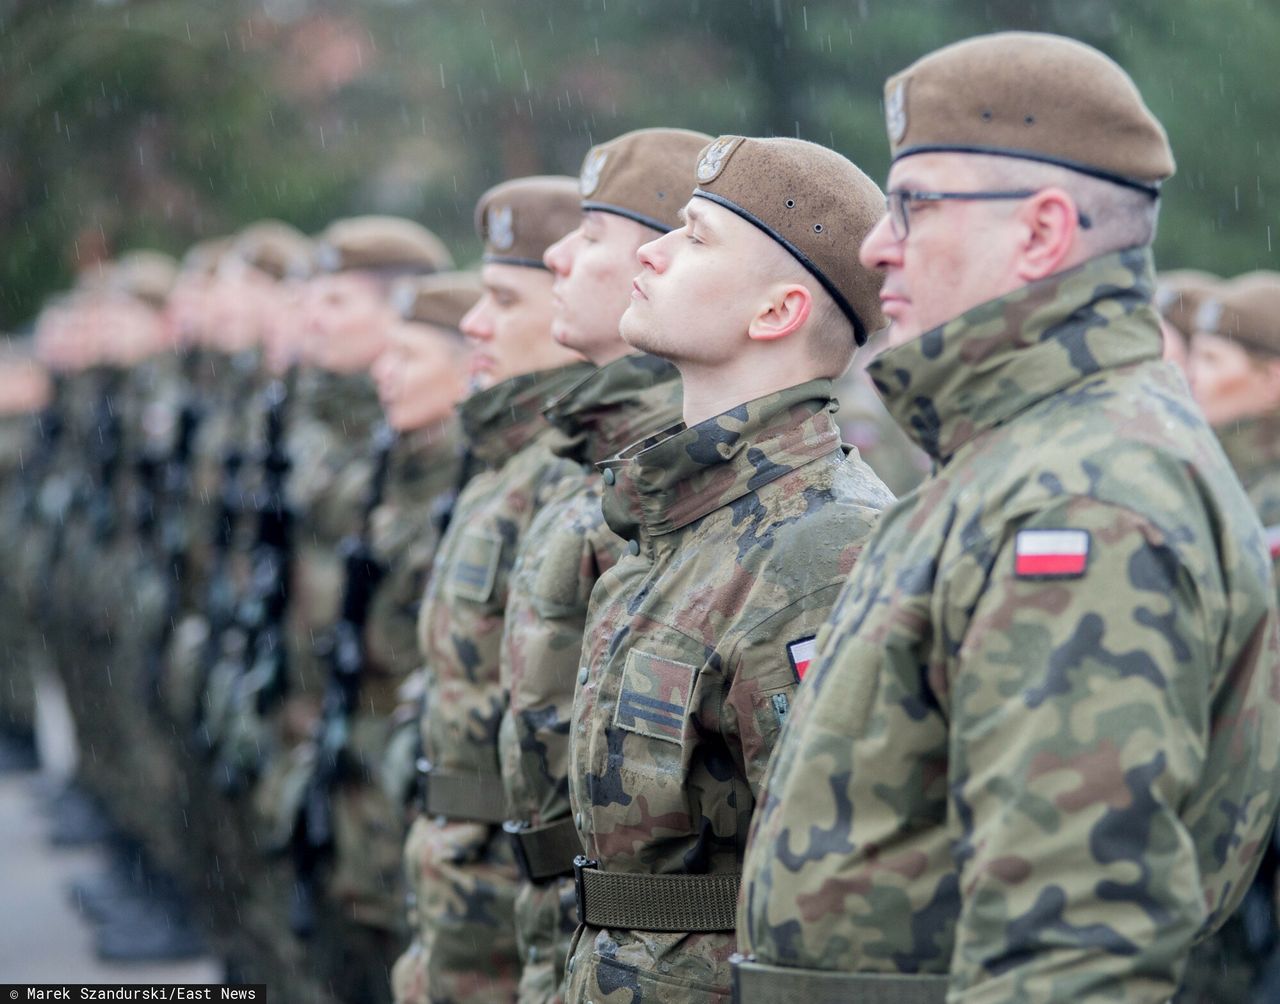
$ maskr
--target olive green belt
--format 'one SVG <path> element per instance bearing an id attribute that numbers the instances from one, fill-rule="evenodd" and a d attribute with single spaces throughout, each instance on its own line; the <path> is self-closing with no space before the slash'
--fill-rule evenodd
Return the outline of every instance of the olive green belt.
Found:
<path id="1" fill-rule="evenodd" d="M 523 821 L 505 821 L 503 826 L 511 841 L 516 862 L 524 879 L 534 883 L 543 883 L 551 879 L 574 874 L 574 860 L 583 850 L 573 819 L 567 817 L 556 822 L 534 827 Z"/>
<path id="2" fill-rule="evenodd" d="M 443 816 L 452 820 L 500 824 L 508 817 L 505 789 L 500 775 L 471 771 L 454 771 L 437 768 L 421 757 L 417 763 L 424 814 L 431 816 Z"/>
<path id="3" fill-rule="evenodd" d="M 734 930 L 736 923 L 736 903 L 740 876 L 736 874 L 702 875 L 660 875 L 605 872 L 598 870 L 598 863 L 579 854 L 573 861 L 579 920 L 587 925 L 604 928 L 662 932 L 709 932 Z"/>
<path id="4" fill-rule="evenodd" d="M 767 965 L 739 956 L 733 958 L 733 1004 L 945 1004 L 949 979 L 945 976 L 933 975 L 848 973 Z"/>

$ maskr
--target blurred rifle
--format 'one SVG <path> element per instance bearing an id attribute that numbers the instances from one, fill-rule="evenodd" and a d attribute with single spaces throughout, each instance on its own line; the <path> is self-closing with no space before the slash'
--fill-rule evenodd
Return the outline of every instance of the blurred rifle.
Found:
<path id="1" fill-rule="evenodd" d="M 154 482 L 152 522 L 139 527 L 152 535 L 158 522 L 159 562 L 166 573 L 164 614 L 149 654 L 148 695 L 158 711 L 160 704 L 160 686 L 169 642 L 182 608 L 184 582 L 188 573 L 190 540 L 187 513 L 191 498 L 191 462 L 196 435 L 204 415 L 204 408 L 196 390 L 195 371 L 198 365 L 198 355 L 194 349 L 187 348 L 182 360 L 185 393 L 179 408 L 168 452 L 158 458 Z"/>
<path id="2" fill-rule="evenodd" d="M 115 498 L 116 482 L 123 454 L 123 432 L 118 403 L 124 373 L 113 368 L 108 370 L 103 377 L 102 389 L 93 413 L 93 427 L 88 438 L 88 447 L 92 484 L 88 515 L 96 539 L 100 544 L 109 541 L 116 531 L 118 521 Z"/>
<path id="3" fill-rule="evenodd" d="M 286 415 L 291 389 L 288 381 L 275 378 L 265 389 L 266 427 L 261 489 L 256 495 L 257 528 L 250 558 L 250 571 L 247 592 L 236 606 L 234 623 L 243 640 L 243 660 L 233 684 L 234 688 L 229 710 L 233 715 L 241 713 L 266 714 L 284 695 L 287 685 L 285 618 L 289 602 L 293 515 L 286 497 L 287 478 L 292 465 L 286 445 Z M 223 749 L 218 766 L 218 780 L 227 793 L 238 793 L 257 774 L 257 765 L 243 761 L 236 749 Z"/>
<path id="4" fill-rule="evenodd" d="M 328 677 L 317 736 L 315 763 L 294 823 L 291 846 L 296 882 L 296 892 L 289 923 L 296 934 L 305 937 L 314 930 L 318 872 L 321 862 L 333 852 L 333 829 L 332 787 L 349 768 L 345 754 L 349 740 L 351 719 L 358 708 L 362 681 L 366 666 L 364 636 L 373 596 L 388 571 L 375 552 L 372 541 L 372 516 L 382 504 L 396 435 L 390 427 L 382 423 L 370 437 L 376 463 L 362 511 L 359 534 L 345 538 L 338 547 L 344 563 L 344 580 L 340 613 L 327 644 Z"/>
<path id="5" fill-rule="evenodd" d="M 49 402 L 35 419 L 30 447 L 24 459 L 22 474 L 22 510 L 24 522 L 31 526 L 43 513 L 41 497 L 60 445 L 65 427 L 64 410 L 66 403 L 66 384 L 64 376 L 54 375 L 52 383 L 52 388 Z"/>

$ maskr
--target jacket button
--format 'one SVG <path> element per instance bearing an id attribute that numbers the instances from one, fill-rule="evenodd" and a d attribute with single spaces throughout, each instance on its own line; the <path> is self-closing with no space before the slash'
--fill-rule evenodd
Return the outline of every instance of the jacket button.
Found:
<path id="1" fill-rule="evenodd" d="M 633 556 L 638 556 L 640 552 L 640 546 L 638 540 L 634 539 L 628 540 L 628 551 Z"/>
<path id="2" fill-rule="evenodd" d="M 569 958 L 567 966 L 567 970 L 570 974 L 574 972 L 576 960 L 575 956 Z"/>
<path id="3" fill-rule="evenodd" d="M 610 468 L 607 468 L 603 471 L 602 478 L 606 485 L 613 485 L 616 480 L 616 475 L 614 469 Z"/>
<path id="4" fill-rule="evenodd" d="M 587 666 L 582 666 L 578 672 L 577 679 L 579 684 L 586 684 L 589 675 Z"/>

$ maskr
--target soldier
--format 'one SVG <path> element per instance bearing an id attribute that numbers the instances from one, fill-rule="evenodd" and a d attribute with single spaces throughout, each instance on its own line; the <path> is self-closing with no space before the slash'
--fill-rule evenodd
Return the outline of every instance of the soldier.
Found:
<path id="1" fill-rule="evenodd" d="M 476 209 L 477 229 L 485 243 L 482 273 L 484 294 L 460 325 L 472 344 L 469 366 L 473 380 L 482 388 L 462 403 L 460 414 L 467 450 L 480 471 L 460 493 L 422 604 L 417 633 L 428 679 L 421 723 L 424 813 L 412 824 L 405 850 L 414 940 L 392 972 L 396 1001 L 501 1002 L 515 997 L 518 968 L 512 913 L 517 881 L 512 851 L 500 828 L 507 815 L 498 758 L 497 733 L 503 710 L 499 652 L 508 587 L 517 550 L 541 504 L 573 466 L 547 449 L 552 430 L 540 412 L 548 399 L 587 374 L 576 354 L 551 340 L 552 276 L 541 264 L 545 249 L 577 224 L 577 190 L 572 178 L 533 177 L 509 181 L 484 193 Z"/>
<path id="2" fill-rule="evenodd" d="M 740 1001 L 1168 1000 L 1177 988 L 1189 947 L 1224 921 L 1244 891 L 1280 799 L 1276 609 L 1260 525 L 1180 377 L 1162 362 L 1150 249 L 1160 183 L 1174 172 L 1168 140 L 1123 69 L 1089 46 L 1048 34 L 1008 33 L 967 40 L 931 54 L 887 82 L 886 109 L 893 156 L 886 216 L 862 245 L 863 263 L 886 272 L 882 298 L 893 344 L 870 368 L 889 409 L 939 466 L 928 482 L 883 517 L 832 614 L 771 768 L 744 867 L 736 987 Z"/>
<path id="3" fill-rule="evenodd" d="M 315 762 L 295 833 L 295 857 L 303 874 L 322 857 L 333 856 L 325 890 L 338 913 L 338 922 L 315 945 L 330 984 L 340 1000 L 375 1001 L 390 997 L 390 970 L 404 942 L 402 860 L 408 790 L 388 790 L 382 775 L 398 703 L 398 689 L 418 666 L 416 635 L 417 609 L 439 540 L 438 505 L 453 489 L 459 477 L 458 439 L 453 411 L 467 390 L 464 344 L 457 324 L 480 296 L 479 278 L 470 273 L 442 273 L 396 287 L 404 321 L 393 325 L 372 371 L 387 424 L 375 438 L 375 474 L 366 496 L 361 531 L 341 545 L 345 570 L 340 622 L 334 629 L 322 724 L 312 755 Z"/>
<path id="4" fill-rule="evenodd" d="M 1230 282 L 1204 286 L 1192 313 L 1189 371 L 1192 390 L 1263 523 L 1273 568 L 1280 582 L 1280 274 L 1254 273 Z M 1257 876 L 1242 906 L 1213 938 L 1200 945 L 1192 956 L 1180 1003 L 1226 1000 L 1272 1001 L 1280 990 L 1280 952 L 1276 915 L 1277 875 L 1280 858 L 1273 832 Z"/>
<path id="5" fill-rule="evenodd" d="M 31 769 L 37 766 L 34 662 L 40 657 L 25 616 L 24 577 L 16 572 L 23 567 L 25 524 L 28 511 L 34 509 L 41 461 L 37 425 L 53 397 L 49 372 L 33 356 L 29 341 L 0 337 L 0 437 L 0 540 L 4 543 L 0 559 L 9 571 L 0 582 L 0 630 L 4 631 L 0 643 L 0 772 L 12 769 Z"/>
<path id="6" fill-rule="evenodd" d="M 681 398 L 677 371 L 669 362 L 635 351 L 621 339 L 617 325 L 628 304 L 638 247 L 681 225 L 677 215 L 691 188 L 691 168 L 709 136 L 684 130 L 648 129 L 626 134 L 587 152 L 579 182 L 583 212 L 579 226 L 545 251 L 544 260 L 555 276 L 552 336 L 600 367 L 552 403 L 546 414 L 563 438 L 552 448 L 580 469 L 533 521 L 513 572 L 503 636 L 502 679 L 509 701 L 499 734 L 504 783 L 513 820 L 508 824 L 523 880 L 516 904 L 516 929 L 522 964 L 518 999 L 524 1004 L 559 1001 L 569 942 L 578 922 L 574 905 L 573 859 L 581 851 L 568 802 L 568 731 L 589 594 L 597 578 L 621 557 L 623 544 L 602 521 L 600 474 L 593 465 L 642 437 L 679 421 Z"/>
<path id="7" fill-rule="evenodd" d="M 833 384 L 882 318 L 876 296 L 880 279 L 857 264 L 852 251 L 876 222 L 883 198 L 877 186 L 842 155 L 800 140 L 721 137 L 704 148 L 686 183 L 698 185 L 683 210 L 684 226 L 644 246 L 621 334 L 632 346 L 672 360 L 683 378 L 683 423 L 629 447 L 603 464 L 603 515 L 628 551 L 592 590 L 571 731 L 570 797 L 585 856 L 576 860 L 581 929 L 568 962 L 568 1001 L 718 1001 L 728 993 L 737 883 L 750 819 L 768 759 L 806 667 L 814 637 L 880 511 L 893 497 L 859 457 L 841 446 Z"/>

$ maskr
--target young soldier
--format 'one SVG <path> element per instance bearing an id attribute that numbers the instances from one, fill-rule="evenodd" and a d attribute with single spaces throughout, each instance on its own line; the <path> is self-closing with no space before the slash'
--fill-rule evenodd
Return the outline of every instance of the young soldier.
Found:
<path id="1" fill-rule="evenodd" d="M 428 675 L 421 726 L 424 814 L 414 822 L 405 847 L 415 940 L 392 972 L 395 997 L 400 1002 L 471 1002 L 511 1000 L 517 991 L 518 965 L 512 911 L 518 880 L 511 849 L 500 828 L 507 815 L 498 758 L 497 732 L 503 709 L 498 657 L 511 568 L 533 516 L 572 466 L 547 449 L 552 430 L 540 413 L 547 400 L 587 374 L 577 355 L 550 339 L 552 276 L 541 264 L 544 250 L 578 222 L 577 185 L 569 178 L 533 177 L 506 182 L 483 195 L 477 208 L 477 228 L 485 242 L 482 298 L 462 320 L 462 330 L 472 342 L 471 374 L 482 387 L 459 408 L 466 445 L 480 471 L 461 492 L 439 551 L 420 614 L 418 638 Z"/>
<path id="2" fill-rule="evenodd" d="M 562 436 L 554 451 L 578 465 L 578 472 L 533 522 L 514 570 L 504 629 L 502 672 L 509 703 L 500 734 L 504 781 L 514 821 L 509 826 L 524 880 L 515 906 L 522 965 L 519 999 L 524 1004 L 559 1000 L 569 941 L 576 926 L 572 860 L 581 851 L 568 803 L 568 732 L 588 599 L 595 580 L 621 556 L 622 542 L 603 524 L 599 472 L 592 466 L 645 435 L 674 424 L 680 417 L 680 386 L 671 363 L 635 351 L 621 339 L 617 325 L 628 304 L 638 247 L 680 225 L 677 214 L 691 190 L 691 168 L 709 136 L 684 130 L 646 129 L 624 135 L 588 151 L 580 178 L 583 213 L 578 227 L 547 250 L 544 260 L 555 276 L 552 336 L 600 367 L 550 405 L 547 416 Z"/>
<path id="3" fill-rule="evenodd" d="M 1070 1001 L 1166 1002 L 1177 988 L 1189 947 L 1221 923 L 1243 894 L 1280 798 L 1276 611 L 1260 526 L 1180 377 L 1162 361 L 1150 252 L 1160 183 L 1174 171 L 1166 135 L 1123 70 L 1093 48 L 1052 35 L 1009 33 L 968 40 L 933 53 L 887 83 L 886 107 L 893 158 L 886 216 L 862 245 L 863 263 L 886 272 L 882 297 L 894 345 L 870 366 L 888 407 L 937 462 L 937 474 L 883 518 L 821 635 L 821 646 L 774 760 L 744 867 L 740 946 L 755 957 L 738 968 L 740 1000 Z"/>
<path id="4" fill-rule="evenodd" d="M 567 999 L 576 1002 L 720 1000 L 728 992 L 737 882 L 752 809 L 775 741 L 807 665 L 809 648 L 879 512 L 893 497 L 859 457 L 842 449 L 832 382 L 845 371 L 855 350 L 881 322 L 877 276 L 859 266 L 851 253 L 879 217 L 882 193 L 854 164 L 830 150 L 798 140 L 722 137 L 704 148 L 686 184 L 698 185 L 683 210 L 684 226 L 645 245 L 621 331 L 628 344 L 671 360 L 683 378 L 683 422 L 603 463 L 604 517 L 627 551 L 593 589 L 571 730 L 570 798 L 585 857 L 578 859 L 578 902 L 583 926 L 569 959 Z"/>

